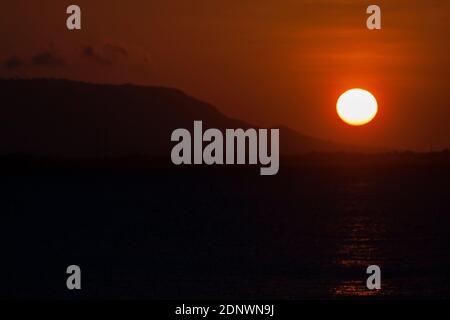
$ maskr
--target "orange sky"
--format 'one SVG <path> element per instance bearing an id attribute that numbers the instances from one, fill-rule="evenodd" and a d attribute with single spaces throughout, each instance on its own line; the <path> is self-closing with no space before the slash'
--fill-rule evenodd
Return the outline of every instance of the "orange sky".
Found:
<path id="1" fill-rule="evenodd" d="M 304 133 L 332 140 L 352 143 L 424 150 L 450 147 L 450 84 L 448 80 L 450 72 L 450 23 L 448 17 L 450 2 L 439 0 L 395 0 L 371 2 L 354 0 L 250 0 L 240 1 L 218 0 L 178 0 L 156 1 L 149 0 L 109 1 L 100 0 L 52 1 L 48 0 L 34 1 L 17 0 L 13 3 L 3 4 L 0 16 L 0 77 L 61 77 L 94 82 L 133 83 L 176 87 L 198 98 L 212 103 L 228 115 L 262 125 L 284 124 Z M 339 120 L 335 111 L 335 103 L 340 93 L 352 87 L 360 87 L 371 91 L 378 99 L 380 112 L 374 122 L 362 128 L 349 127 Z M 65 8 L 74 2 L 82 7 L 82 31 L 68 31 L 65 27 Z M 369 31 L 365 26 L 366 6 L 377 3 L 382 9 L 382 31 Z"/>

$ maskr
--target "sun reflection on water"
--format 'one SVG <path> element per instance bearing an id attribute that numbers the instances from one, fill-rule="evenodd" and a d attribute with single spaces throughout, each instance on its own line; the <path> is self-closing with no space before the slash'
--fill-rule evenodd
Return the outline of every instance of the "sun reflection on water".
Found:
<path id="1" fill-rule="evenodd" d="M 378 296 L 389 294 L 390 290 L 382 277 L 382 290 L 369 290 L 366 285 L 366 280 L 370 275 L 366 273 L 367 267 L 371 265 L 382 265 L 383 258 L 382 245 L 385 240 L 386 229 L 383 223 L 370 205 L 371 191 L 371 184 L 361 183 L 348 184 L 345 193 L 345 197 L 341 207 L 343 209 L 342 216 L 337 227 L 336 239 L 340 239 L 336 245 L 336 254 L 333 263 L 340 270 L 341 278 L 332 289 L 333 296 L 338 297 L 355 297 Z"/>
<path id="2" fill-rule="evenodd" d="M 382 290 L 368 290 L 364 281 L 345 281 L 333 288 L 333 295 L 339 297 L 357 297 L 374 296 L 378 296 L 382 294 Z"/>

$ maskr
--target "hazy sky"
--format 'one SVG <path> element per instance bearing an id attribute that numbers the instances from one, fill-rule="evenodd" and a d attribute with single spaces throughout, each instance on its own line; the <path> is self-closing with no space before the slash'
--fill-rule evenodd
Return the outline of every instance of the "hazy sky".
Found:
<path id="1" fill-rule="evenodd" d="M 93 82 L 133 83 L 176 87 L 200 99 L 213 103 L 225 114 L 257 124 L 268 125 L 284 124 L 304 133 L 337 141 L 394 147 L 422 149 L 450 147 L 450 41 L 449 0 L 396 0 L 370 2 L 354 0 L 169 0 L 163 1 L 141 0 L 76 0 L 72 1 L 52 0 L 29 1 L 17 0 L 3 5 L 0 15 L 0 77 L 60 77 Z M 366 88 L 378 98 L 380 112 L 374 122 L 362 128 L 349 127 L 339 120 L 335 110 L 335 102 L 341 92 L 354 87 Z M 66 30 L 66 6 L 77 3 L 82 9 L 82 31 Z M 369 31 L 366 27 L 366 9 L 369 4 L 378 4 L 382 10 L 382 31 Z"/>

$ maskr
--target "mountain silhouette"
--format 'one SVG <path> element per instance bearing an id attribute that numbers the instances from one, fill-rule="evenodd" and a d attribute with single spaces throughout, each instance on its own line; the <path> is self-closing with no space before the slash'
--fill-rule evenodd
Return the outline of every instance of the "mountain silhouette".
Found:
<path id="1" fill-rule="evenodd" d="M 229 128 L 256 128 L 256 126 L 228 117 L 218 111 L 214 106 L 187 95 L 176 89 L 130 85 L 109 85 L 91 84 L 66 80 L 42 79 L 31 80 L 0 80 L 0 95 L 2 99 L 2 107 L 0 111 L 0 154 L 24 154 L 36 156 L 59 157 L 109 157 L 142 155 L 147 156 L 168 156 L 173 145 L 170 139 L 173 129 L 184 128 L 192 130 L 194 120 L 202 120 L 205 129 L 211 127 L 222 129 Z M 281 125 L 280 130 L 280 154 L 292 155 L 313 152 L 359 151 L 363 149 L 306 136 Z"/>

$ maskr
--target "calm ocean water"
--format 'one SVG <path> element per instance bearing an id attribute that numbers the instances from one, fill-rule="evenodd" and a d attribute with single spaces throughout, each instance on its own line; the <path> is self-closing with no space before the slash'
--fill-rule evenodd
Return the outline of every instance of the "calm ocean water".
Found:
<path id="1" fill-rule="evenodd" d="M 27 172 L 2 175 L 1 190 L 2 232 L 6 255 L 2 267 L 7 277 L 0 291 L 2 297 L 69 297 L 65 287 L 65 268 L 70 264 L 79 264 L 83 271 L 83 298 L 149 298 L 154 299 L 233 298 L 324 299 L 374 296 L 386 298 L 450 298 L 450 166 L 394 165 L 324 166 L 317 165 L 282 167 L 278 176 L 260 177 L 257 170 L 172 170 L 66 171 Z M 366 268 L 373 263 L 382 268 L 382 291 L 366 290 Z"/>

